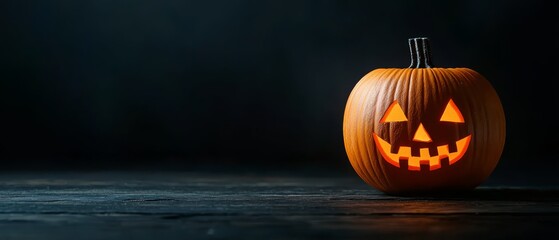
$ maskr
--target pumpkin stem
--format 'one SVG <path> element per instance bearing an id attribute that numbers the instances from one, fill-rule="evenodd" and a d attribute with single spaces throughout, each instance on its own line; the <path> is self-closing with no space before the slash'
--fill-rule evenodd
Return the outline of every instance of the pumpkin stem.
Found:
<path id="1" fill-rule="evenodd" d="M 432 62 L 431 51 L 429 41 L 429 39 L 425 37 L 420 37 L 416 38 L 409 38 L 409 44 L 411 56 L 411 64 L 408 68 L 431 68 L 435 66 Z"/>

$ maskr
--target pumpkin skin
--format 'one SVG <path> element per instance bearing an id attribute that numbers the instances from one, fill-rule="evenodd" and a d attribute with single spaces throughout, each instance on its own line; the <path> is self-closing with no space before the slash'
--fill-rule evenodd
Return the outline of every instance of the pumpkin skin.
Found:
<path id="1" fill-rule="evenodd" d="M 491 85 L 482 75 L 468 68 L 442 68 L 420 67 L 418 68 L 398 68 L 376 69 L 364 76 L 353 89 L 346 104 L 343 125 L 344 144 L 350 163 L 356 172 L 367 184 L 387 193 L 398 194 L 469 190 L 479 185 L 489 176 L 496 166 L 503 150 L 505 139 L 505 116 L 499 97 Z M 394 107 L 401 108 L 395 116 L 388 116 Z M 452 121 L 442 115 L 449 116 L 462 117 L 461 120 Z M 431 53 L 425 53 L 424 58 L 428 59 Z"/>

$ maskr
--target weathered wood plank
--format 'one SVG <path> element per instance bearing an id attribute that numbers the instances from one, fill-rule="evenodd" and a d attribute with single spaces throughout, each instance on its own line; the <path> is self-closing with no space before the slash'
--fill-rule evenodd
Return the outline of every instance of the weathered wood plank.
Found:
<path id="1" fill-rule="evenodd" d="M 354 177 L 239 176 L 228 174 L 172 173 L 110 173 L 64 173 L 34 174 L 30 173 L 6 174 L 0 176 L 0 237 L 4 239 L 15 238 L 42 239 L 46 236 L 62 239 L 72 239 L 79 235 L 81 239 L 98 238 L 119 239 L 123 238 L 144 239 L 162 237 L 169 239 L 200 238 L 232 238 L 273 239 L 322 238 L 326 239 L 380 237 L 411 237 L 470 238 L 484 234 L 493 237 L 529 237 L 532 231 L 558 236 L 554 229 L 559 223 L 559 189 L 496 188 L 481 188 L 468 194 L 457 196 L 398 197 L 385 195 L 367 186 Z"/>

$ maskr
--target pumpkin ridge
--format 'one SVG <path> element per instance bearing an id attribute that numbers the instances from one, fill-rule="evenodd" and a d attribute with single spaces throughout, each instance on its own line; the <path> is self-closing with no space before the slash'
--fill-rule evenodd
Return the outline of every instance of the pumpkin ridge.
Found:
<path id="1" fill-rule="evenodd" d="M 476 78 L 471 78 L 470 76 L 466 76 L 462 74 L 463 69 L 458 69 L 453 71 L 449 71 L 448 74 L 452 79 L 464 79 L 465 84 L 471 85 L 463 88 L 467 91 L 469 95 L 474 93 L 471 90 L 472 86 L 476 86 Z M 476 102 L 468 101 L 464 101 L 469 105 L 465 107 L 468 111 L 470 115 L 470 127 L 471 131 L 476 131 L 474 130 L 486 126 L 484 125 L 479 125 L 474 119 L 473 121 L 472 113 L 469 109 L 483 109 L 482 107 L 476 104 Z M 480 152 L 482 148 L 474 146 L 469 154 L 475 157 L 479 155 L 484 155 L 485 151 Z M 478 138 L 482 141 L 488 137 L 477 133 L 472 137 L 476 139 L 474 139 L 473 143 L 476 143 Z M 479 111 L 475 113 L 476 118 L 486 119 L 487 115 L 485 111 L 481 112 Z M 475 161 L 470 161 L 468 165 L 469 171 L 474 172 L 477 166 Z M 484 179 L 479 182 L 481 183 Z"/>
<path id="2" fill-rule="evenodd" d="M 373 73 L 366 78 L 361 79 L 362 84 L 360 84 L 357 94 L 353 97 L 371 96 L 371 98 L 374 98 L 371 93 L 375 88 L 370 86 L 379 85 L 370 79 L 381 79 L 394 70 L 377 70 L 379 69 L 373 71 Z M 366 182 L 374 186 L 381 186 L 385 185 L 382 180 L 375 177 L 377 175 L 375 169 L 370 161 L 361 161 L 356 162 L 360 170 L 367 180 Z M 354 138 L 355 143 L 353 148 L 357 155 L 361 159 L 370 159 L 371 154 L 369 152 L 367 141 L 367 135 L 363 136 L 357 132 L 355 139 Z M 362 118 L 355 119 L 357 129 L 350 129 L 352 132 L 362 130 L 368 131 L 366 127 L 369 117 L 365 116 Z M 363 102 L 351 108 L 358 108 L 360 112 L 366 112 L 369 103 Z M 375 115 L 375 108 L 371 108 L 371 115 Z M 353 118 L 356 117 L 351 114 L 348 114 Z"/>
<path id="3" fill-rule="evenodd" d="M 396 74 L 391 78 L 392 82 L 392 86 L 388 89 L 391 91 L 386 94 L 391 97 L 389 97 L 390 101 L 397 100 L 397 98 L 396 93 L 400 90 L 399 88 L 402 80 L 406 78 L 406 76 L 410 70 L 408 69 L 398 69 L 394 72 L 397 73 L 397 77 Z M 387 170 L 384 164 L 379 164 L 379 167 L 382 172 L 384 178 L 387 178 Z M 392 137 L 392 135 L 394 126 L 390 124 L 389 127 L 389 133 L 390 133 L 388 142 L 392 142 L 393 135 Z M 388 188 L 392 188 L 393 183 L 387 180 L 388 184 Z M 379 152 L 377 148 L 376 154 L 377 154 L 377 158 L 383 156 L 379 154 Z M 377 147 L 376 144 L 373 139 L 372 145 L 373 144 L 376 150 Z M 372 132 L 371 136 L 374 134 Z"/>
<path id="4" fill-rule="evenodd" d="M 380 113 L 382 116 L 382 111 L 377 111 L 379 108 L 378 104 L 384 101 L 387 97 L 391 95 L 389 92 L 393 91 L 393 83 L 394 75 L 401 71 L 398 69 L 389 69 L 385 75 L 381 78 L 383 83 L 387 86 L 389 90 L 385 92 L 380 92 L 370 99 L 375 99 L 377 103 L 373 111 L 378 114 Z M 373 134 L 375 131 L 377 125 L 371 118 L 369 121 L 372 129 L 365 131 L 368 141 L 367 146 L 367 151 L 369 156 L 374 156 L 378 157 L 378 151 L 374 145 Z M 383 163 L 376 161 L 369 161 L 373 172 L 375 176 L 380 177 L 383 183 L 382 186 L 389 186 L 390 182 L 383 168 Z M 375 88 L 370 88 L 370 91 L 375 91 Z"/>

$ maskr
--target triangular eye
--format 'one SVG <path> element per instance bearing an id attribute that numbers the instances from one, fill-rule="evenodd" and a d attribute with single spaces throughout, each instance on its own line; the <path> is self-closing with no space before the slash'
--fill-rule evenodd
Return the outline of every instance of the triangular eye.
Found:
<path id="1" fill-rule="evenodd" d="M 450 99 L 441 117 L 440 121 L 446 122 L 463 123 L 464 123 L 464 119 L 459 109 L 455 104 L 452 99 Z"/>
<path id="2" fill-rule="evenodd" d="M 398 103 L 397 101 L 394 101 L 388 108 L 382 119 L 381 118 L 380 123 L 389 122 L 399 122 L 408 121 L 407 117 L 405 116 L 404 112 L 401 107 Z"/>

